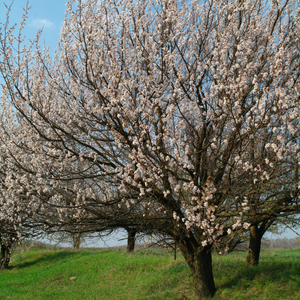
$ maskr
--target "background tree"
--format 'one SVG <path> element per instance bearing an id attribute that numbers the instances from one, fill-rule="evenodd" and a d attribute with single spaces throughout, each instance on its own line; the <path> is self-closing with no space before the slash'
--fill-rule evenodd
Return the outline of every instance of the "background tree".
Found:
<path id="1" fill-rule="evenodd" d="M 23 42 L 20 35 L 17 39 L 5 24 L 1 32 L 1 70 L 5 83 L 2 96 L 3 118 L 2 131 L 8 141 L 4 145 L 14 161 L 27 175 L 26 191 L 34 203 L 42 203 L 36 194 L 44 195 L 49 193 L 43 204 L 56 209 L 62 221 L 71 216 L 65 202 L 72 203 L 72 218 L 77 220 L 90 219 L 101 223 L 134 224 L 172 238 L 177 244 L 192 272 L 195 296 L 200 299 L 213 295 L 216 289 L 213 278 L 211 250 L 214 243 L 222 242 L 247 229 L 263 213 L 266 219 L 274 214 L 266 208 L 273 197 L 275 178 L 282 180 L 290 169 L 285 162 L 299 164 L 298 137 L 299 103 L 299 6 L 291 1 L 186 1 L 164 0 L 156 2 L 148 1 L 95 1 L 67 2 L 67 14 L 56 54 L 52 61 L 46 49 L 41 49 L 37 41 L 28 47 L 14 47 L 16 43 Z M 279 191 L 283 195 L 285 184 L 281 183 Z"/>
<path id="2" fill-rule="evenodd" d="M 10 162 L 7 158 L 7 155 L 0 150 L 0 225 L 0 240 L 1 252 L 0 269 L 7 269 L 10 261 L 13 246 L 20 241 L 21 238 L 26 238 L 36 236 L 38 235 L 39 229 L 36 223 L 31 219 L 35 212 L 37 207 L 28 201 L 22 193 L 22 183 L 15 180 L 13 173 L 9 172 L 10 166 Z M 17 170 L 13 168 L 15 172 Z M 7 175 L 10 173 L 10 176 Z"/>

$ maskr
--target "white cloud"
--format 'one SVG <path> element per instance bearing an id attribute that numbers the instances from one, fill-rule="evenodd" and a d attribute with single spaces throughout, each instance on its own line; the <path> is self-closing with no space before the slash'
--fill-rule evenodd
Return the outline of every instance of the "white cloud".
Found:
<path id="1" fill-rule="evenodd" d="M 55 24 L 52 22 L 46 19 L 34 19 L 32 23 L 33 26 L 38 28 L 41 29 L 42 27 L 45 28 L 49 29 L 54 28 Z"/>

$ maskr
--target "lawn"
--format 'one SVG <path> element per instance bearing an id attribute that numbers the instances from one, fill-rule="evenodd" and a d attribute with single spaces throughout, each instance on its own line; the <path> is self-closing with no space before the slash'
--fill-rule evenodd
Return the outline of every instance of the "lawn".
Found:
<path id="1" fill-rule="evenodd" d="M 191 285 L 192 279 L 188 268 L 180 254 L 174 262 L 173 254 L 163 250 L 140 250 L 133 254 L 128 254 L 122 250 L 85 249 L 77 251 L 69 250 L 31 249 L 26 251 L 20 250 L 15 252 L 10 265 L 10 270 L 0 271 L 0 299 L 99 299 L 103 300 L 150 299 L 194 299 Z M 264 250 L 262 254 L 260 265 L 255 267 L 246 267 L 245 261 L 246 252 L 236 252 L 225 256 L 213 255 L 215 280 L 218 290 L 213 299 L 300 299 L 300 249 L 295 250 Z"/>

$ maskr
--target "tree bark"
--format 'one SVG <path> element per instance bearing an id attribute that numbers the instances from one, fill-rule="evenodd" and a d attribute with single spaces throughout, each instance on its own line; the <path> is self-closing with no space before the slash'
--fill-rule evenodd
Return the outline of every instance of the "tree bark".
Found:
<path id="1" fill-rule="evenodd" d="M 247 264 L 250 265 L 258 265 L 259 261 L 260 254 L 261 244 L 262 237 L 263 235 L 261 231 L 258 227 L 257 225 L 252 225 L 250 228 L 250 235 L 249 250 L 247 258 Z"/>
<path id="2" fill-rule="evenodd" d="M 11 253 L 11 245 L 9 245 L 1 244 L 1 259 L 0 270 L 7 269 L 10 261 Z"/>
<path id="3" fill-rule="evenodd" d="M 265 232 L 269 229 L 271 225 L 275 222 L 276 218 L 271 218 L 273 219 L 266 220 L 259 224 L 252 224 L 250 228 L 250 235 L 249 250 L 247 258 L 247 264 L 250 265 L 258 265 L 259 261 L 261 246 L 261 244 L 262 238 Z"/>
<path id="4" fill-rule="evenodd" d="M 195 251 L 192 254 L 191 251 L 185 247 L 180 243 L 178 243 L 178 247 L 179 247 L 186 261 L 189 266 L 192 273 L 193 281 L 194 294 L 196 298 L 200 300 L 205 299 L 211 297 L 216 293 L 216 289 L 213 276 L 212 265 L 212 252 L 211 254 L 212 246 L 210 245 L 205 247 L 200 251 Z"/>
<path id="5" fill-rule="evenodd" d="M 135 228 L 128 228 L 126 229 L 128 233 L 127 251 L 129 253 L 134 251 L 135 247 L 135 238 L 137 231 Z"/>
<path id="6" fill-rule="evenodd" d="M 75 249 L 79 249 L 81 244 L 81 233 L 73 233 L 72 236 L 73 244 L 73 248 Z"/>
<path id="7" fill-rule="evenodd" d="M 177 256 L 177 250 L 176 247 L 177 249 L 177 244 L 175 240 L 174 245 L 174 260 L 176 260 Z"/>

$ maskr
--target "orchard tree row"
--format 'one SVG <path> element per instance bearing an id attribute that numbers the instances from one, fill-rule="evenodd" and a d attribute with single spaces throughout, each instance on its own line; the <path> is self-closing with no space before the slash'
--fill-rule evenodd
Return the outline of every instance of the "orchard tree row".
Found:
<path id="1" fill-rule="evenodd" d="M 238 236 L 250 230 L 250 248 L 248 263 L 258 264 L 261 236 L 277 220 L 299 213 L 299 167 L 300 35 L 299 1 L 290 0 L 98 0 L 68 1 L 64 25 L 55 54 L 51 56 L 47 47 L 40 46 L 40 32 L 31 43 L 26 42 L 22 32 L 27 18 L 27 8 L 19 25 L 9 24 L 9 5 L 6 23 L 0 24 L 0 71 L 2 75 L 0 121 L 0 143 L 1 243 L 5 245 L 22 236 L 64 230 L 68 232 L 103 231 L 126 228 L 134 238 L 135 232 L 160 235 L 175 241 L 191 271 L 195 296 L 200 299 L 212 296 L 216 290 L 212 269 L 211 247 L 225 247 Z"/>

